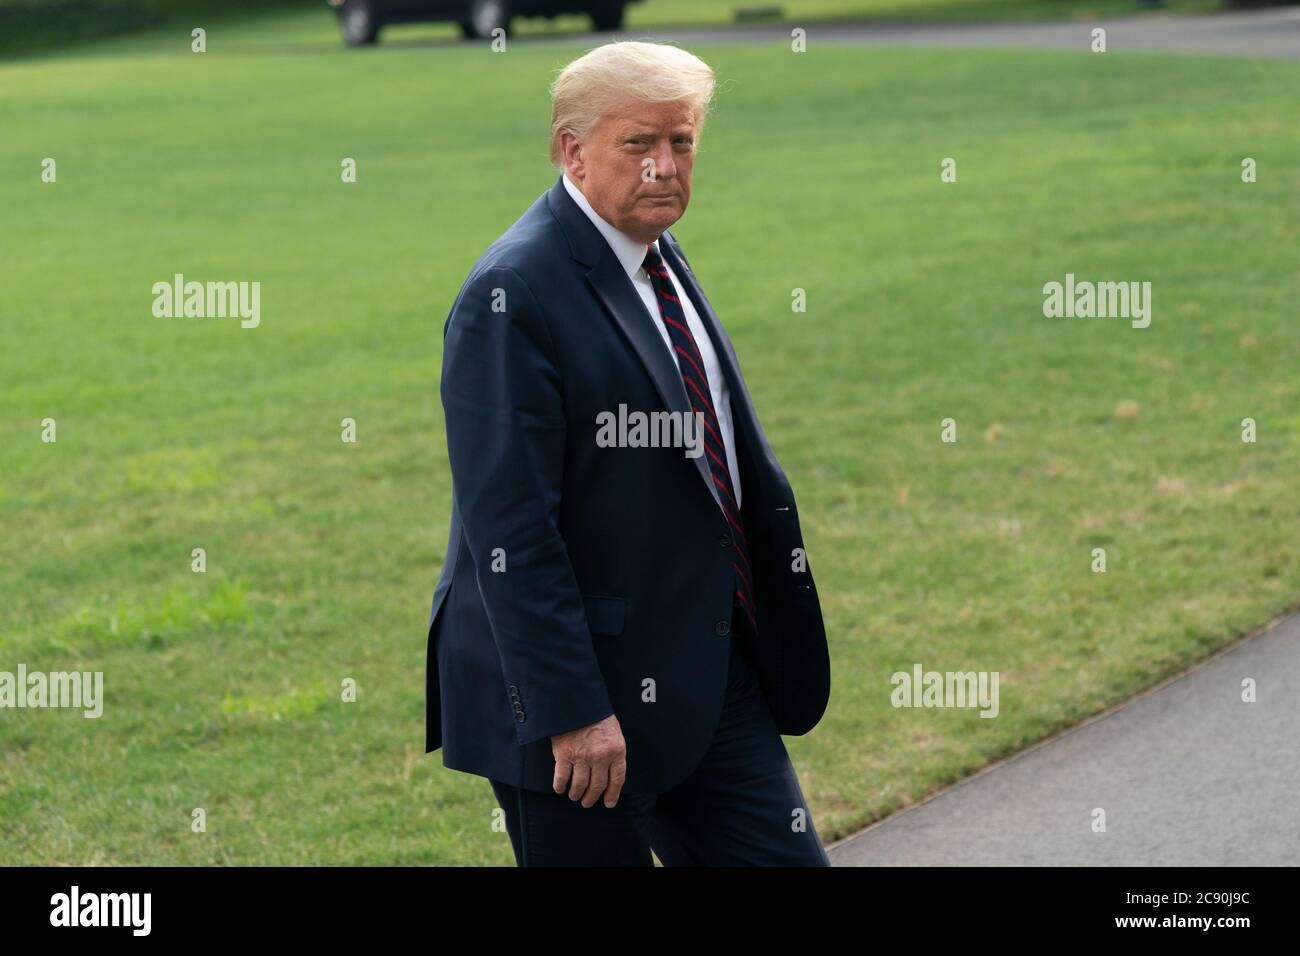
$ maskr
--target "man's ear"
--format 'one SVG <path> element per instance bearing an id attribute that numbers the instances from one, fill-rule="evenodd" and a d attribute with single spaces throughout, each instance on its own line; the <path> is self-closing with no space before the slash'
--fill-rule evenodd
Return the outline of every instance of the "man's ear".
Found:
<path id="1" fill-rule="evenodd" d="M 580 184 L 582 179 L 585 175 L 585 159 L 583 145 L 572 132 L 566 129 L 561 131 L 561 142 L 563 165 L 565 171 L 569 173 L 571 178 Z"/>

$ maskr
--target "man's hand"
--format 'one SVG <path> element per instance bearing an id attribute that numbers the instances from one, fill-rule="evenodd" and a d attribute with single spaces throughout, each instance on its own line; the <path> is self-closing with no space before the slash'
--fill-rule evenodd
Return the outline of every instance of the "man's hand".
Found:
<path id="1" fill-rule="evenodd" d="M 569 799 L 581 801 L 583 807 L 590 808 L 605 794 L 604 805 L 611 809 L 617 804 L 626 776 L 626 746 L 617 717 L 612 714 L 597 723 L 551 737 L 555 766 L 552 790 L 562 794 L 567 784 Z"/>

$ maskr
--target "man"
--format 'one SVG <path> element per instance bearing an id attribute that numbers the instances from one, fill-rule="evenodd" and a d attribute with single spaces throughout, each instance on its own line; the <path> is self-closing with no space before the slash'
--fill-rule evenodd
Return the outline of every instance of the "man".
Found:
<path id="1" fill-rule="evenodd" d="M 761 429 L 728 337 L 669 229 L 687 209 L 696 147 L 714 88 L 713 71 L 695 56 L 669 45 L 621 41 L 600 47 L 565 67 L 553 85 L 552 160 L 562 175 L 477 261 L 453 305 L 445 329 L 441 390 L 453 484 L 450 539 L 430 618 L 427 676 L 427 750 L 444 749 L 444 765 L 490 778 L 520 865 L 653 865 L 652 849 L 664 865 L 829 865 L 780 736 L 805 734 L 819 721 L 829 698 L 829 660 L 819 602 L 804 552 L 793 493 Z"/>

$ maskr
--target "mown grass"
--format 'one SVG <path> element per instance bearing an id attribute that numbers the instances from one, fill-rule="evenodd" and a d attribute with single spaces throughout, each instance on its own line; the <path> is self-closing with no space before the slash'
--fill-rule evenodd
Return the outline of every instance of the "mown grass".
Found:
<path id="1" fill-rule="evenodd" d="M 555 177 L 546 163 L 547 78 L 583 46 L 394 48 L 358 57 L 285 28 L 278 45 L 35 61 L 0 66 L 0 202 L 5 224 L 0 363 L 0 670 L 103 670 L 107 701 L 98 721 L 67 711 L 0 711 L 0 863 L 510 863 L 486 781 L 451 772 L 423 752 L 424 622 L 446 539 L 450 490 L 437 389 L 442 321 L 471 262 Z M 1296 476 L 1300 458 L 1296 247 L 1300 192 L 1296 65 L 1203 58 L 822 48 L 797 56 L 783 44 L 700 48 L 725 81 L 699 155 L 691 210 L 675 230 L 736 343 L 760 415 L 794 485 L 828 623 L 835 677 L 830 712 L 811 736 L 787 739 L 824 838 L 833 838 L 1149 685 L 1296 603 L 1299 587 Z M 920 661 L 926 669 L 1000 671 L 1001 715 L 891 708 L 889 674 Z M 174 275 L 262 282 L 262 324 L 153 317 L 150 286 Z M 1153 282 L 1155 317 L 1147 330 L 1118 319 L 1045 319 L 1041 287 L 1065 276 Z M 340 182 L 341 158 L 357 158 L 359 182 Z M 940 160 L 957 158 L 958 182 L 940 183 Z M 1241 443 L 1242 418 L 1259 422 L 1259 443 Z M 42 158 L 57 159 L 58 183 L 40 182 Z M 1259 162 L 1258 183 L 1239 181 L 1245 156 Z M 939 441 L 942 419 L 957 420 L 957 444 Z M 1108 573 L 1090 572 L 1094 547 L 1107 549 Z M 808 312 L 790 312 L 793 288 L 807 290 Z M 39 441 L 45 417 L 57 420 L 57 444 Z M 339 440 L 346 417 L 357 420 L 357 444 Z M 190 570 L 195 547 L 206 549 L 207 573 Z M 190 832 L 194 809 L 206 811 L 207 833 Z"/>

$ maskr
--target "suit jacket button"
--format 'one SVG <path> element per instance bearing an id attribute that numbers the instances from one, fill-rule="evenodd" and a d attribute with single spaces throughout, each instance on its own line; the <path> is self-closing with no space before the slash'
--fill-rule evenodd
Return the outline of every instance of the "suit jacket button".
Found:
<path id="1" fill-rule="evenodd" d="M 718 636 L 723 637 L 728 636 L 731 630 L 731 626 L 729 622 L 724 620 L 719 620 L 715 626 L 715 631 Z"/>
<path id="2" fill-rule="evenodd" d="M 729 549 L 732 545 L 732 537 L 728 534 L 723 534 L 719 539 L 719 545 L 724 549 Z"/>
<path id="3" fill-rule="evenodd" d="M 525 714 L 521 711 L 517 711 L 515 715 L 516 721 L 520 723 L 525 722 Z"/>

